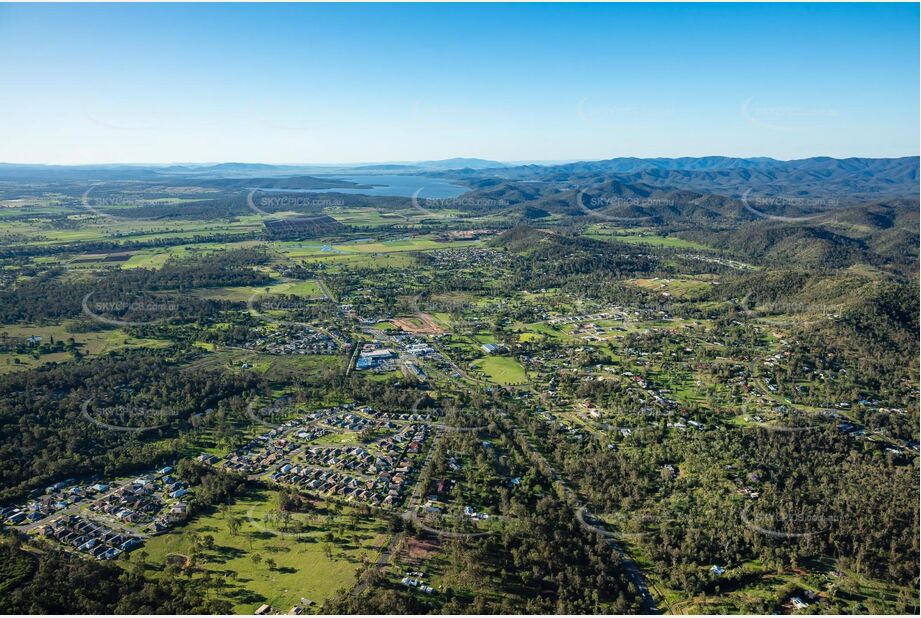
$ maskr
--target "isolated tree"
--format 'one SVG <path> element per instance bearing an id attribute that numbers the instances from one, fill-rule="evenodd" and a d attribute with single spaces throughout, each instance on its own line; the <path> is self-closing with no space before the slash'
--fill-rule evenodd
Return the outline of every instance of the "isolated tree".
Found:
<path id="1" fill-rule="evenodd" d="M 234 537 L 238 535 L 242 522 L 242 521 L 238 516 L 230 515 L 227 521 L 228 528 L 230 535 Z"/>

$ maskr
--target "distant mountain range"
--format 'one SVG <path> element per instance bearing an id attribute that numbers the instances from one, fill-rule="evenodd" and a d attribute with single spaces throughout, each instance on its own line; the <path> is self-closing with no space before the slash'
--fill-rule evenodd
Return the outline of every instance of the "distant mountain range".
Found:
<path id="1" fill-rule="evenodd" d="M 194 178 L 243 178 L 259 176 L 292 176 L 342 174 L 364 174 L 387 173 L 418 174 L 456 170 L 462 171 L 505 168 L 506 164 L 496 161 L 473 158 L 453 158 L 443 160 L 383 163 L 280 165 L 253 163 L 229 162 L 213 164 L 174 164 L 170 165 L 140 164 L 61 165 L 0 163 L 0 180 L 12 180 L 23 181 L 91 179 L 95 180 L 140 179 L 168 176 L 174 176 Z"/>
<path id="2" fill-rule="evenodd" d="M 574 171 L 592 171 L 610 173 L 634 173 L 639 171 L 652 169 L 690 171 L 716 171 L 745 169 L 756 170 L 787 169 L 825 170 L 839 168 L 857 171 L 891 162 L 917 161 L 917 157 L 887 158 L 857 158 L 837 159 L 829 157 L 817 157 L 787 161 L 764 157 L 744 158 L 717 156 L 706 157 L 650 158 L 622 157 L 596 161 L 584 161 L 541 167 Z"/>
<path id="3" fill-rule="evenodd" d="M 614 179 L 627 184 L 639 183 L 654 187 L 716 193 L 731 197 L 740 197 L 749 192 L 767 195 L 799 195 L 851 197 L 910 196 L 919 194 L 919 157 L 885 158 L 858 158 L 838 159 L 822 157 L 785 161 L 768 158 L 713 157 L 665 159 L 615 158 L 610 160 L 578 162 L 552 166 L 531 165 L 482 170 L 476 175 L 479 179 L 485 174 L 507 180 L 541 181 L 561 185 L 582 186 Z M 462 172 L 451 172 L 457 177 Z"/>
<path id="4" fill-rule="evenodd" d="M 106 177 L 132 177 L 137 179 L 160 176 L 235 177 L 364 173 L 432 173 L 467 179 L 499 178 L 510 181 L 522 180 L 579 185 L 613 178 L 626 183 L 642 183 L 651 186 L 709 192 L 719 191 L 729 196 L 740 196 L 748 189 L 773 193 L 796 191 L 812 194 L 831 193 L 858 193 L 862 195 L 909 195 L 917 193 L 919 178 L 919 157 L 885 158 L 854 158 L 840 159 L 822 157 L 785 161 L 764 157 L 744 158 L 712 156 L 695 158 L 642 158 L 626 157 L 595 161 L 583 161 L 554 165 L 514 165 L 478 158 L 457 158 L 429 161 L 331 165 L 278 165 L 231 162 L 212 164 L 142 165 L 125 164 L 69 166 L 0 163 L 0 179 Z"/>
<path id="5" fill-rule="evenodd" d="M 351 169 L 365 171 L 391 171 L 395 172 L 414 171 L 474 170 L 505 168 L 509 165 L 496 161 L 474 158 L 452 158 L 443 160 L 415 162 L 411 163 L 386 163 L 362 165 Z"/>
<path id="6" fill-rule="evenodd" d="M 136 166 L 130 165 L 64 166 L 0 164 L 0 188 L 12 189 L 28 183 L 45 183 L 54 190 L 81 195 L 91 183 L 107 181 L 217 189 L 227 196 L 244 192 L 255 186 L 280 190 L 362 190 L 375 185 L 374 179 L 349 182 L 361 176 L 406 174 L 436 176 L 467 187 L 464 210 L 473 215 L 497 216 L 511 222 L 565 219 L 576 225 L 609 222 L 621 227 L 653 227 L 761 262 L 843 267 L 859 263 L 911 272 L 918 260 L 919 158 L 815 158 L 787 161 L 765 158 L 712 157 L 692 158 L 619 158 L 548 165 L 509 165 L 483 159 L 460 158 L 412 163 L 386 163 L 351 166 L 292 166 L 229 162 L 203 165 Z M 410 197 L 335 193 L 348 206 L 373 206 L 399 209 L 410 206 Z"/>
<path id="7" fill-rule="evenodd" d="M 838 159 L 823 157 L 784 161 L 764 157 L 744 158 L 714 156 L 694 158 L 618 158 L 551 165 L 510 165 L 485 159 L 463 158 L 405 163 L 358 164 L 350 166 L 303 166 L 229 162 L 216 164 L 63 166 L 0 164 L 0 181 L 28 182 L 133 180 L 165 182 L 171 184 L 215 180 L 296 179 L 297 188 L 349 186 L 329 177 L 335 175 L 418 174 L 442 177 L 470 188 L 473 194 L 507 204 L 532 206 L 532 212 L 571 212 L 579 192 L 586 192 L 598 202 L 608 198 L 627 198 L 636 208 L 648 207 L 652 199 L 662 198 L 681 210 L 709 204 L 721 212 L 720 204 L 724 199 L 741 200 L 780 196 L 791 201 L 802 198 L 835 198 L 841 207 L 869 200 L 919 196 L 919 157 Z M 282 182 L 277 187 L 295 188 L 290 182 Z M 639 216 L 654 214 L 644 211 Z"/>

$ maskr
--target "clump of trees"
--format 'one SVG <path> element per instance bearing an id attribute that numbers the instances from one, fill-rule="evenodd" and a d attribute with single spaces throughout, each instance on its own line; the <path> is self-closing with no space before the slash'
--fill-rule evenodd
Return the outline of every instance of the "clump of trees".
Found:
<path id="1" fill-rule="evenodd" d="M 232 608 L 228 602 L 209 598 L 209 592 L 222 586 L 222 578 L 207 571 L 194 579 L 186 577 L 148 577 L 141 565 L 134 569 L 123 569 L 111 563 L 87 560 L 67 553 L 53 550 L 26 553 L 16 538 L 8 536 L 0 540 L 0 564 L 26 565 L 26 569 L 9 586 L 3 587 L 10 580 L 0 581 L 0 613 L 45 615 L 54 614 L 228 614 Z"/>

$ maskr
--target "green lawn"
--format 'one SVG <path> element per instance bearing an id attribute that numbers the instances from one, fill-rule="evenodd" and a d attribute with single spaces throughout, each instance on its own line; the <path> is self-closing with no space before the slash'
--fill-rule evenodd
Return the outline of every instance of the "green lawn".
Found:
<path id="1" fill-rule="evenodd" d="M 490 356 L 473 362 L 474 366 L 481 370 L 485 373 L 489 380 L 500 385 L 505 385 L 522 383 L 526 381 L 525 369 L 515 360 L 508 357 L 494 356 Z"/>

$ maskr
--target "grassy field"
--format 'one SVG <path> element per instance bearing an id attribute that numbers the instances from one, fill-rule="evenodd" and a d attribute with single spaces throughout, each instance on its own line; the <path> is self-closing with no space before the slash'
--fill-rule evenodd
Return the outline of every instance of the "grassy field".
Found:
<path id="1" fill-rule="evenodd" d="M 303 242 L 276 243 L 278 249 L 293 258 L 342 255 L 350 254 L 384 253 L 422 251 L 453 247 L 476 245 L 479 241 L 443 242 L 421 237 L 379 241 L 372 239 L 365 239 L 361 241 L 337 244 L 325 244 L 318 242 L 307 243 Z"/>
<path id="2" fill-rule="evenodd" d="M 628 230 L 597 225 L 590 228 L 585 237 L 597 240 L 612 241 L 634 244 L 643 244 L 657 247 L 678 248 L 701 250 L 708 250 L 713 249 L 705 245 L 673 236 L 665 236 L 640 230 Z"/>
<path id="3" fill-rule="evenodd" d="M 443 312 L 436 312 L 430 314 L 437 323 L 446 329 L 450 329 L 452 324 L 452 320 L 450 314 Z"/>
<path id="4" fill-rule="evenodd" d="M 498 343 L 495 338 L 491 333 L 487 332 L 480 332 L 473 335 L 476 342 L 480 344 L 494 344 Z"/>
<path id="5" fill-rule="evenodd" d="M 53 245 L 83 241 L 94 241 L 115 238 L 137 240 L 148 240 L 186 238 L 191 240 L 194 236 L 217 233 L 241 233 L 258 229 L 259 225 L 248 218 L 243 217 L 232 221 L 156 221 L 109 219 L 81 220 L 78 227 L 64 229 L 33 223 L 27 226 L 20 226 L 8 221 L 3 229 L 37 237 L 32 242 L 37 245 Z M 71 220 L 78 220 L 71 216 Z"/>
<path id="6" fill-rule="evenodd" d="M 195 361 L 195 365 L 205 369 L 223 371 L 234 375 L 250 372 L 262 374 L 269 380 L 313 379 L 328 371 L 343 372 L 347 361 L 347 357 L 332 355 L 275 355 L 240 349 L 221 347 Z"/>
<path id="7" fill-rule="evenodd" d="M 528 332 L 518 334 L 518 341 L 524 343 L 535 341 L 541 341 L 541 334 Z"/>
<path id="8" fill-rule="evenodd" d="M 490 381 L 500 385 L 518 384 L 526 381 L 525 369 L 515 360 L 508 357 L 494 356 L 490 356 L 483 359 L 478 360 L 473 363 L 475 367 L 482 371 Z"/>
<path id="9" fill-rule="evenodd" d="M 124 269 L 140 268 L 157 269 L 163 266 L 169 259 L 174 257 L 179 258 L 205 255 L 218 251 L 237 249 L 249 247 L 259 244 L 255 241 L 242 241 L 229 243 L 205 243 L 162 247 L 132 251 L 126 251 L 128 258 L 124 260 L 115 262 L 105 262 L 106 254 L 85 254 L 76 256 L 67 263 L 67 267 L 72 270 L 92 270 L 104 267 L 119 266 Z"/>
<path id="10" fill-rule="evenodd" d="M 535 335 L 544 335 L 551 339 L 555 339 L 563 342 L 570 343 L 582 342 L 581 339 L 572 335 L 571 331 L 575 328 L 571 325 L 558 325 L 556 326 L 543 322 L 528 324 L 517 324 L 516 328 L 524 331 L 521 336 L 534 334 Z"/>
<path id="11" fill-rule="evenodd" d="M 197 516 L 174 531 L 150 539 L 144 546 L 147 568 L 163 571 L 169 554 L 193 555 L 196 538 L 213 537 L 213 548 L 199 550 L 194 569 L 198 577 L 205 571 L 227 575 L 228 587 L 214 594 L 233 603 L 235 613 L 251 614 L 264 602 L 284 614 L 303 598 L 320 603 L 340 589 L 354 585 L 358 569 L 362 567 L 363 559 L 373 560 L 387 538 L 384 522 L 372 517 L 359 517 L 356 511 L 345 507 L 338 513 L 317 502 L 308 514 L 295 514 L 286 532 L 280 523 L 266 522 L 266 515 L 274 511 L 274 491 L 260 490 L 236 501 L 225 514 L 215 511 Z M 235 536 L 230 533 L 229 523 L 231 517 L 243 522 Z M 137 551 L 130 560 L 140 560 L 143 555 Z"/>
<path id="12" fill-rule="evenodd" d="M 413 254 L 408 252 L 394 252 L 392 253 L 382 253 L 374 254 L 370 253 L 338 254 L 332 254 L 328 253 L 318 256 L 303 258 L 306 262 L 321 263 L 333 273 L 345 267 L 354 268 L 402 268 L 411 267 L 414 262 Z"/>
<path id="13" fill-rule="evenodd" d="M 345 207 L 328 207 L 323 210 L 328 215 L 345 224 L 362 227 L 374 227 L 396 223 L 404 225 L 416 224 L 426 220 L 431 221 L 457 218 L 461 213 L 451 210 L 440 210 L 429 213 L 413 208 L 390 211 L 375 208 Z"/>
<path id="14" fill-rule="evenodd" d="M 89 357 L 99 356 L 115 350 L 133 348 L 160 348 L 170 345 L 166 340 L 133 338 L 120 329 L 116 329 L 82 333 L 69 333 L 64 324 L 35 326 L 19 325 L 8 325 L 0 326 L 0 332 L 16 338 L 25 338 L 36 335 L 41 337 L 43 343 L 54 341 L 66 341 L 71 338 L 75 340 L 81 353 Z M 0 374 L 39 366 L 51 362 L 62 362 L 74 358 L 70 352 L 58 352 L 40 355 L 36 358 L 29 354 L 18 354 L 12 353 L 0 353 Z"/>
<path id="15" fill-rule="evenodd" d="M 209 288 L 199 290 L 195 293 L 202 298 L 207 298 L 241 302 L 249 301 L 256 294 L 256 300 L 267 295 L 291 295 L 303 298 L 322 298 L 324 294 L 317 281 L 300 281 L 298 282 L 283 282 L 265 286 L 252 286 Z"/>

